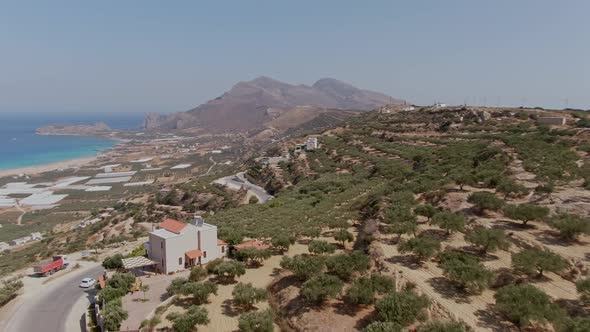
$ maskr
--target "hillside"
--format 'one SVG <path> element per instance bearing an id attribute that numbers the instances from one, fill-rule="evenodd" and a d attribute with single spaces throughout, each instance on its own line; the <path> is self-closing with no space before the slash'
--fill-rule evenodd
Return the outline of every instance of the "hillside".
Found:
<path id="1" fill-rule="evenodd" d="M 151 114 L 146 117 L 144 127 L 150 130 L 178 130 L 196 128 L 203 128 L 213 132 L 236 132 L 259 131 L 267 128 L 273 130 L 290 128 L 309 121 L 329 109 L 333 112 L 340 110 L 371 110 L 389 103 L 402 103 L 402 101 L 380 93 L 360 89 L 346 83 L 330 78 L 321 79 L 311 86 L 303 85 L 293 85 L 277 81 L 267 77 L 260 77 L 251 81 L 239 82 L 221 96 L 186 112 L 164 115 Z M 282 116 L 288 117 L 289 121 L 281 121 Z M 301 112 L 304 108 L 308 112 Z"/>

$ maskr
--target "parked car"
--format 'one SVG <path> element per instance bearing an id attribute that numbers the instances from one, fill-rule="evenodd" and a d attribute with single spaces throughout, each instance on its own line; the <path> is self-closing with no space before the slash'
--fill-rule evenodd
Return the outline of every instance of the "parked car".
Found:
<path id="1" fill-rule="evenodd" d="M 96 284 L 96 280 L 92 278 L 84 278 L 79 286 L 79 287 L 84 288 L 88 288 L 92 287 Z"/>

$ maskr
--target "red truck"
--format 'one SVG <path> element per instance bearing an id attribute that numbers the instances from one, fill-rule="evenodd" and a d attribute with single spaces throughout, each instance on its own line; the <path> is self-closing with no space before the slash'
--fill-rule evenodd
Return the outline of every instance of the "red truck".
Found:
<path id="1" fill-rule="evenodd" d="M 65 256 L 54 256 L 52 260 L 44 261 L 33 267 L 34 273 L 39 275 L 46 276 L 54 273 L 67 267 L 67 263 L 65 261 Z"/>

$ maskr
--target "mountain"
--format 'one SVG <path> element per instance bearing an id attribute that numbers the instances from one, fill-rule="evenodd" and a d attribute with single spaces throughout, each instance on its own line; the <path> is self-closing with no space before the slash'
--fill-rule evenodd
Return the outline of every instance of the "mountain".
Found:
<path id="1" fill-rule="evenodd" d="M 306 115 L 303 119 L 290 117 L 290 121 L 300 124 L 312 120 L 315 115 L 323 114 L 322 110 L 371 110 L 386 104 L 397 103 L 403 103 L 403 100 L 393 98 L 384 94 L 357 88 L 347 83 L 330 78 L 324 78 L 319 80 L 311 86 L 303 85 L 292 85 L 263 76 L 250 81 L 237 83 L 228 91 L 219 97 L 188 111 L 169 115 L 149 114 L 145 117 L 144 128 L 150 130 L 173 130 L 199 128 L 219 132 L 242 132 L 272 129 L 276 120 L 290 112 L 295 112 Z M 307 111 L 301 112 L 303 106 Z"/>

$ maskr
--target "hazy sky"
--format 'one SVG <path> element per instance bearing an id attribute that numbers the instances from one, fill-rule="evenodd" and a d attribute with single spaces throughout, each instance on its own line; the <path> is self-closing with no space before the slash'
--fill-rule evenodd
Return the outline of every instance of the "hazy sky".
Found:
<path id="1" fill-rule="evenodd" d="M 570 107 L 590 108 L 590 0 L 554 1 L 537 0 L 455 1 L 350 1 L 340 0 L 246 1 L 55 1 L 1 1 L 0 6 L 0 112 L 20 111 L 131 112 L 168 112 L 185 110 L 218 96 L 237 82 L 265 75 L 287 82 L 311 84 L 320 77 L 334 77 L 364 88 L 376 90 L 420 104 L 430 104 L 436 100 L 449 103 L 530 105 L 563 108 L 568 101 Z"/>

